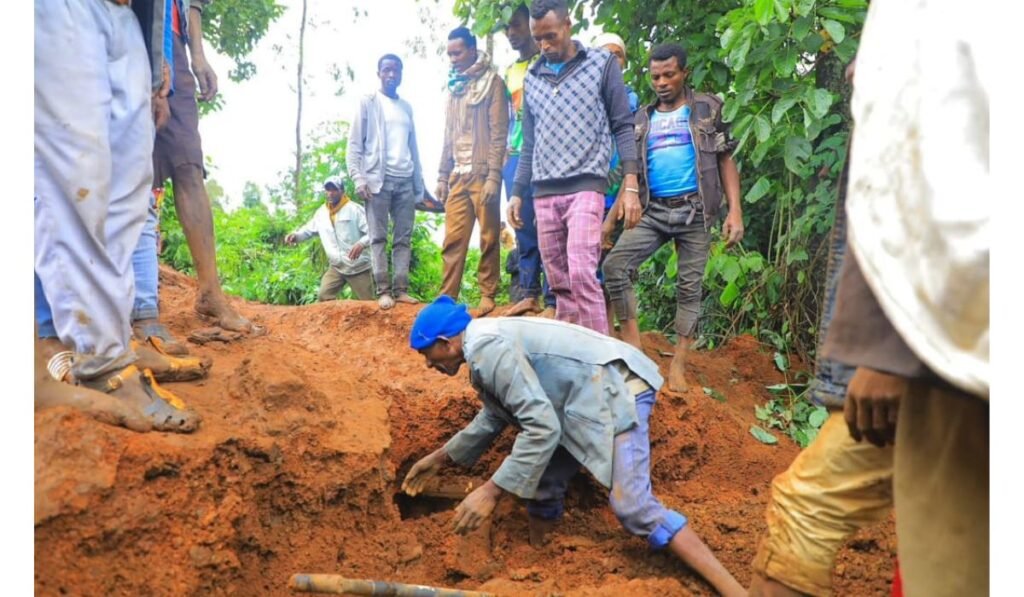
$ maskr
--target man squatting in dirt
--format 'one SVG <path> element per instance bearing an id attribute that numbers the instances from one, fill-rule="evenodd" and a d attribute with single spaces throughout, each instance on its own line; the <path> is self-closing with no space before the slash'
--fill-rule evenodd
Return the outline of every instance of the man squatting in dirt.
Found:
<path id="1" fill-rule="evenodd" d="M 370 252 L 365 250 L 370 244 L 366 213 L 362 206 L 350 200 L 342 176 L 333 176 L 324 181 L 325 203 L 319 207 L 310 220 L 301 228 L 285 237 L 285 243 L 291 245 L 303 242 L 318 235 L 330 265 L 321 280 L 317 299 L 322 302 L 336 299 L 347 284 L 358 300 L 374 300 L 374 280 L 371 264 Z"/>
<path id="2" fill-rule="evenodd" d="M 408 495 L 417 495 L 449 460 L 464 466 L 472 466 L 508 424 L 521 428 L 510 454 L 486 483 L 471 493 L 456 509 L 455 531 L 462 534 L 478 527 L 493 511 L 500 496 L 507 492 L 527 500 L 532 542 L 542 542 L 544 533 L 562 516 L 567 486 L 582 464 L 609 492 L 610 505 L 622 524 L 631 534 L 646 537 L 652 549 L 668 549 L 712 584 L 724 596 L 747 594 L 690 527 L 684 514 L 668 509 L 651 493 L 648 422 L 662 378 L 656 364 L 632 346 L 580 326 L 539 318 L 472 318 L 464 306 L 443 295 L 420 311 L 410 332 L 410 345 L 425 357 L 427 366 L 454 377 L 467 362 L 472 385 L 477 389 L 484 406 L 471 423 L 439 449 L 415 463 L 401 486 Z"/>

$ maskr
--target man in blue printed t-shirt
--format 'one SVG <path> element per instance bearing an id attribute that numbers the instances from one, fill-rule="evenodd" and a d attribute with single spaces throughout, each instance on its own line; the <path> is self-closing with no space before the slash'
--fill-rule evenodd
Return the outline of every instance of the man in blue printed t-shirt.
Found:
<path id="1" fill-rule="evenodd" d="M 649 60 L 651 84 L 659 100 L 636 111 L 635 121 L 641 166 L 639 180 L 644 211 L 638 226 L 624 232 L 604 262 L 603 271 L 615 316 L 620 321 L 620 339 L 640 348 L 641 342 L 636 318 L 637 304 L 632 282 L 640 265 L 666 242 L 674 240 L 678 262 L 675 330 L 678 336 L 676 352 L 670 369 L 669 388 L 676 391 L 685 391 L 684 367 L 686 350 L 696 330 L 701 298 L 702 280 L 711 240 L 710 227 L 718 220 L 724 195 L 728 200 L 728 214 L 722 227 L 729 245 L 740 242 L 744 231 L 740 201 L 739 175 L 731 154 L 735 146 L 721 117 L 722 100 L 711 94 L 696 93 L 687 86 L 686 51 L 678 44 L 664 44 L 653 48 Z M 621 206 L 616 202 L 603 229 L 604 236 L 609 235 L 616 220 L 623 217 Z"/>

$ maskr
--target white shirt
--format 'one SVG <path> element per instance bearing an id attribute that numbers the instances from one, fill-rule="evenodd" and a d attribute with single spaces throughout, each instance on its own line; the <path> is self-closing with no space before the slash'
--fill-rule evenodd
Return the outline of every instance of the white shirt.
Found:
<path id="1" fill-rule="evenodd" d="M 851 107 L 854 122 L 847 206 L 850 228 L 850 246 L 878 302 L 905 342 L 933 371 L 961 389 L 986 398 L 989 393 L 989 216 L 992 198 L 989 175 L 989 100 L 992 33 L 986 21 L 996 10 L 972 4 L 970 10 L 942 0 L 885 0 L 871 3 L 858 54 Z"/>
<path id="2" fill-rule="evenodd" d="M 412 123 L 408 113 L 401 106 L 398 101 L 387 96 L 383 93 L 379 93 L 385 124 L 385 133 L 386 175 L 396 177 L 405 178 L 413 175 L 414 167 L 409 142 L 409 137 L 412 127 Z"/>

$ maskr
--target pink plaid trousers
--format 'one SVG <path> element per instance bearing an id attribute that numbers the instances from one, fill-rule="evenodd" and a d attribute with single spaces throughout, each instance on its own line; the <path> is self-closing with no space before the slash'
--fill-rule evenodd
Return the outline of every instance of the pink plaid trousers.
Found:
<path id="1" fill-rule="evenodd" d="M 584 191 L 567 195 L 555 195 L 535 198 L 534 203 L 536 214 L 539 245 L 546 276 L 551 289 L 556 297 L 556 316 L 558 320 L 576 324 L 607 335 L 609 331 L 603 292 L 596 274 L 601 252 L 601 229 L 604 212 L 604 195 L 596 192 Z"/>

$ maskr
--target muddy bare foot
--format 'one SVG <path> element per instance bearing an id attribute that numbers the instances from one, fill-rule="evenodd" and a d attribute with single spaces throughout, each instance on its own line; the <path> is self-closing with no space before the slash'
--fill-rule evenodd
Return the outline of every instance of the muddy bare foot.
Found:
<path id="1" fill-rule="evenodd" d="M 217 326 L 229 331 L 248 333 L 257 331 L 256 327 L 247 319 L 239 314 L 228 302 L 227 298 L 221 294 L 215 297 L 209 292 L 198 296 L 194 308 L 196 312 L 202 316 L 212 319 Z"/>
<path id="2" fill-rule="evenodd" d="M 397 303 L 408 304 L 418 304 L 421 302 L 407 293 L 399 293 L 394 299 Z"/>
<path id="3" fill-rule="evenodd" d="M 555 307 L 547 307 L 536 316 L 549 319 L 556 319 L 556 311 Z"/>
<path id="4" fill-rule="evenodd" d="M 530 515 L 528 519 L 529 539 L 530 545 L 535 548 L 540 548 L 546 545 L 550 540 L 550 534 L 556 525 L 557 521 L 538 518 Z"/>
<path id="5" fill-rule="evenodd" d="M 687 345 L 684 340 L 680 340 L 676 348 L 675 354 L 671 363 L 670 367 L 668 383 L 669 389 L 675 392 L 682 393 L 688 391 L 688 385 L 685 379 L 685 368 Z"/>
<path id="6" fill-rule="evenodd" d="M 496 305 L 494 299 L 490 297 L 482 297 L 476 309 L 472 311 L 473 317 L 483 317 L 490 313 L 494 310 Z"/>
<path id="7" fill-rule="evenodd" d="M 505 316 L 517 316 L 539 312 L 540 308 L 536 298 L 532 297 L 527 297 L 516 303 L 505 312 Z"/>

